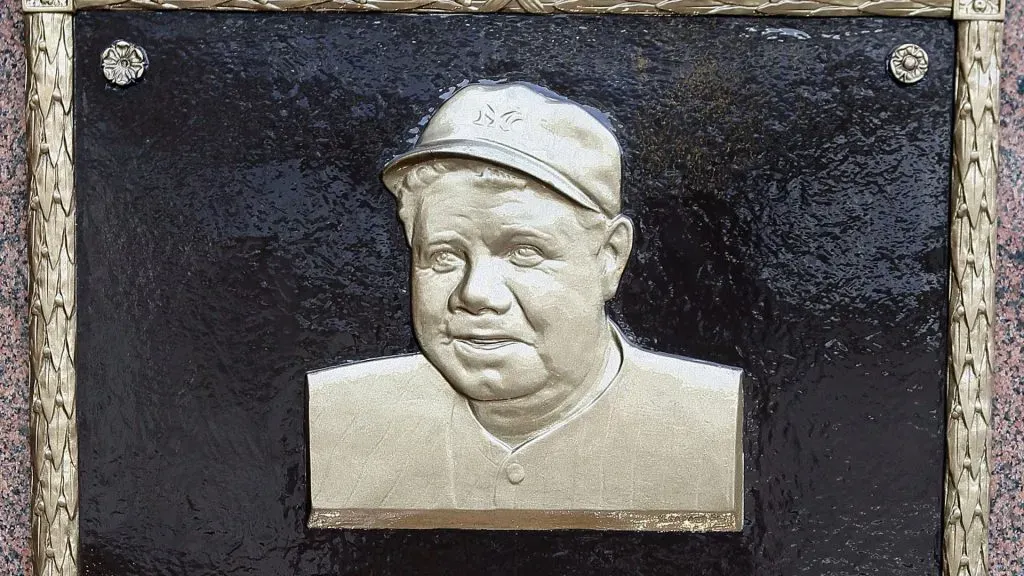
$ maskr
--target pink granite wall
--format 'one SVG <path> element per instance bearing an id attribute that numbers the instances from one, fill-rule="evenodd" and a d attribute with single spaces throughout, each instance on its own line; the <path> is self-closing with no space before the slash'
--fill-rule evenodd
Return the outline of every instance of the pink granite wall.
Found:
<path id="1" fill-rule="evenodd" d="M 29 482 L 30 468 L 27 438 L 28 434 L 27 289 L 27 251 L 26 247 L 27 209 L 24 120 L 25 67 L 20 9 L 20 0 L 0 0 L 0 575 L 31 574 L 29 559 Z"/>
<path id="2" fill-rule="evenodd" d="M 1010 0 L 1004 27 L 1001 123 L 998 250 L 999 274 L 997 286 L 998 322 L 996 329 L 997 355 L 997 375 L 994 386 L 992 511 L 990 525 L 990 559 L 993 576 L 1024 576 L 1024 351 L 1024 222 L 1024 0 Z"/>
<path id="3" fill-rule="evenodd" d="M 26 178 L 23 104 L 25 68 L 19 0 L 0 0 L 0 575 L 31 575 L 29 559 L 29 494 L 27 325 Z M 993 496 L 990 543 L 992 576 L 1024 576 L 1024 350 L 1024 138 L 1024 0 L 1010 0 L 1005 28 L 1002 121 L 999 252 L 1000 276 L 998 287 L 998 373 L 995 386 L 993 461 Z"/>

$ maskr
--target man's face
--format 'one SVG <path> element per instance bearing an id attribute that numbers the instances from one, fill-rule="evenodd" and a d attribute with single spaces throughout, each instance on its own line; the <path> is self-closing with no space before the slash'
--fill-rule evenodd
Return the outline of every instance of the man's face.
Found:
<path id="1" fill-rule="evenodd" d="M 576 206 L 550 190 L 510 189 L 507 184 L 488 182 L 469 169 L 448 172 L 419 191 L 410 234 L 413 259 L 412 285 L 414 330 L 426 356 L 458 391 L 474 400 L 506 400 L 530 395 L 553 383 L 580 381 L 604 355 L 604 349 L 595 349 L 608 329 L 604 308 L 609 282 L 616 284 L 621 270 L 609 265 L 605 226 L 583 227 Z"/>

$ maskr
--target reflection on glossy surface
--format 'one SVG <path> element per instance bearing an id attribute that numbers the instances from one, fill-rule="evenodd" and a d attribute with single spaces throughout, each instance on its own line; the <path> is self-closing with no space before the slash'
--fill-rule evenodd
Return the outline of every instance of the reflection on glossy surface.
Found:
<path id="1" fill-rule="evenodd" d="M 799 21 L 806 38 L 767 34 L 783 24 L 769 19 L 434 17 L 311 15 L 82 13 L 76 16 L 76 53 L 97 53 L 119 37 L 146 45 L 152 67 L 130 91 L 109 88 L 94 66 L 76 69 L 79 289 L 82 560 L 85 574 L 250 574 L 419 573 L 650 574 L 938 574 L 946 250 L 952 24 L 943 21 L 885 20 Z M 629 338 L 645 347 L 742 367 L 746 373 L 746 525 L 738 534 L 309 531 L 304 376 L 306 368 L 415 351 L 406 284 L 410 262 L 392 200 L 375 178 L 385 160 L 406 149 L 424 110 L 440 104 L 441 88 L 480 78 L 527 80 L 607 111 L 624 143 L 623 211 L 637 223 L 636 246 L 610 313 Z M 931 55 L 928 76 L 906 88 L 888 78 L 885 61 L 893 45 L 917 43 Z"/>

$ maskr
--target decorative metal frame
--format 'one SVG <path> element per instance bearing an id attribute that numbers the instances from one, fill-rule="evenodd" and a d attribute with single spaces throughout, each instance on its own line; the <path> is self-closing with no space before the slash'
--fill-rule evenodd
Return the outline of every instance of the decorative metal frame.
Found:
<path id="1" fill-rule="evenodd" d="M 989 433 L 994 356 L 992 327 L 995 320 L 996 188 L 998 153 L 1000 46 L 1006 0 L 24 0 L 28 85 L 27 120 L 30 216 L 30 317 L 32 500 L 33 572 L 38 576 L 75 576 L 79 575 L 78 462 L 75 349 L 77 320 L 76 292 L 76 227 L 73 149 L 73 12 L 80 10 L 180 10 L 486 13 L 490 12 L 667 15 L 873 16 L 950 18 L 958 21 L 955 114 L 953 142 L 950 231 L 949 335 L 946 418 L 947 451 L 944 498 L 943 576 L 985 576 L 989 573 L 987 544 L 989 513 Z"/>

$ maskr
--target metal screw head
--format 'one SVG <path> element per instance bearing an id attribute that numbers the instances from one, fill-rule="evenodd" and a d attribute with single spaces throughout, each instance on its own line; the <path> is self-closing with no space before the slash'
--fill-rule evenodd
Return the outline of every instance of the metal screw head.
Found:
<path id="1" fill-rule="evenodd" d="M 889 69 L 896 80 L 904 84 L 912 84 L 921 80 L 925 75 L 928 69 L 928 55 L 920 46 L 913 44 L 902 44 L 894 49 L 889 56 Z"/>
<path id="2" fill-rule="evenodd" d="M 102 68 L 104 75 L 108 81 L 118 86 L 127 86 L 139 80 L 148 66 L 148 58 L 145 51 L 141 47 L 123 40 L 118 40 L 103 51 L 101 58 Z"/>
<path id="3" fill-rule="evenodd" d="M 974 0 L 971 4 L 973 11 L 980 14 L 984 13 L 989 12 L 989 2 L 986 0 Z"/>

